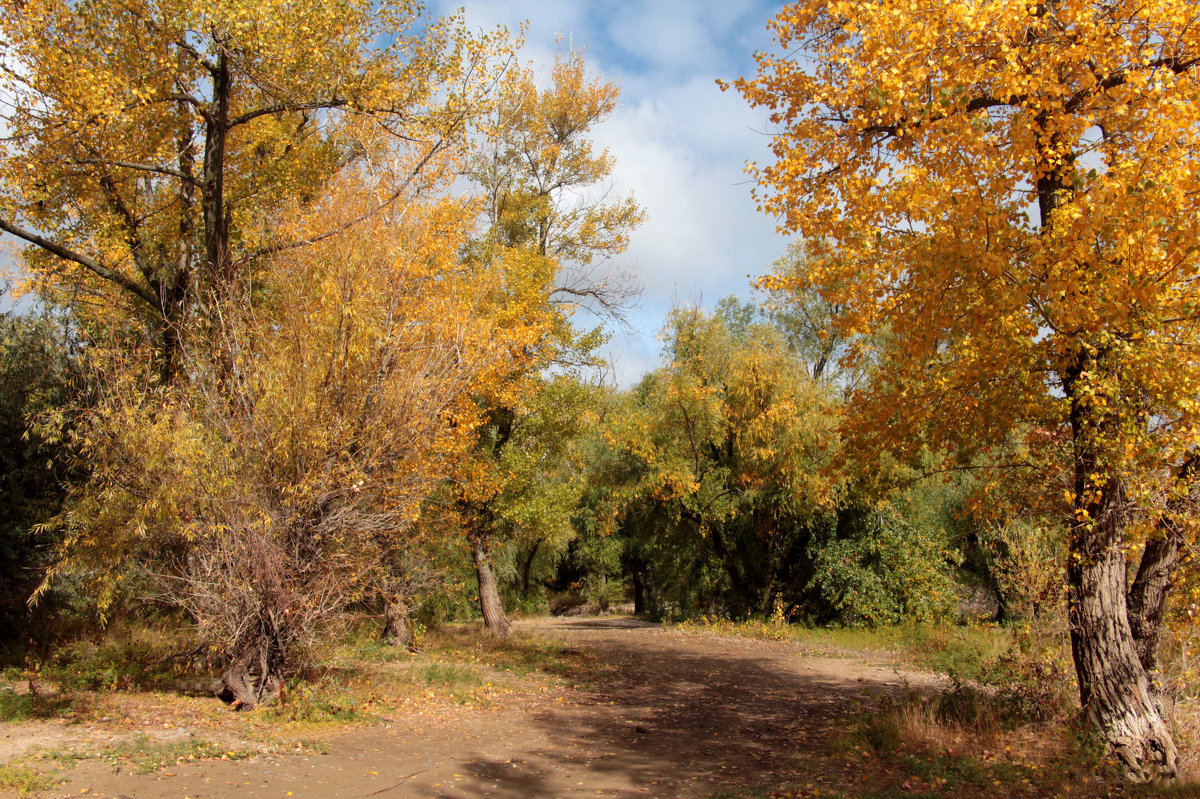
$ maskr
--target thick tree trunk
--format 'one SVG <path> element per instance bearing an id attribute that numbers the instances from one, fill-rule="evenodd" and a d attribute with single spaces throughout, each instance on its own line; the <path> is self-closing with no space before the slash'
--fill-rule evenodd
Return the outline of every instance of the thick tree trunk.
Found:
<path id="1" fill-rule="evenodd" d="M 1068 571 L 1068 595 L 1072 650 L 1083 708 L 1132 779 L 1176 776 L 1178 752 L 1158 708 L 1147 672 L 1139 658 L 1126 608 L 1126 563 L 1122 537 L 1126 519 L 1125 499 L 1121 483 L 1113 481 L 1082 503 L 1080 521 L 1073 526 Z M 1088 485 L 1093 474 L 1086 474 L 1082 483 Z"/>
<path id="2" fill-rule="evenodd" d="M 1159 631 L 1165 607 L 1166 596 L 1172 584 L 1173 571 L 1178 558 L 1178 536 L 1173 524 L 1165 522 L 1160 527 L 1163 538 L 1153 538 L 1147 541 L 1139 563 L 1139 569 L 1127 597 L 1128 614 L 1136 652 L 1139 660 L 1152 680 L 1158 668 Z"/>
<path id="3" fill-rule="evenodd" d="M 381 634 L 381 640 L 390 645 L 403 647 L 411 651 L 416 651 L 409 619 L 410 610 L 407 603 L 403 599 L 384 596 L 384 624 Z"/>
<path id="4" fill-rule="evenodd" d="M 1123 539 L 1131 511 L 1122 479 L 1108 475 L 1099 454 L 1107 433 L 1119 426 L 1121 420 L 1105 408 L 1118 406 L 1096 401 L 1097 387 L 1105 387 L 1103 367 L 1096 349 L 1080 343 L 1075 364 L 1064 375 L 1063 391 L 1069 400 L 1074 460 L 1074 520 L 1071 525 L 1068 558 L 1068 614 L 1073 656 L 1082 707 L 1114 755 L 1124 764 L 1131 779 L 1173 778 L 1177 773 L 1178 758 L 1176 746 L 1161 714 L 1148 671 L 1139 656 L 1127 606 L 1127 562 Z"/>
<path id="5" fill-rule="evenodd" d="M 472 548 L 472 555 L 478 581 L 480 609 L 483 617 L 485 628 L 490 632 L 501 637 L 507 637 L 511 631 L 511 624 L 505 615 L 495 576 L 490 564 L 490 554 L 485 540 L 480 536 L 473 536 L 470 540 Z"/>
<path id="6" fill-rule="evenodd" d="M 276 637 L 262 632 L 254 641 L 244 647 L 221 676 L 222 688 L 217 695 L 221 700 L 231 704 L 238 710 L 251 710 L 258 706 L 271 704 L 280 696 L 284 682 L 284 660 L 282 648 Z"/>

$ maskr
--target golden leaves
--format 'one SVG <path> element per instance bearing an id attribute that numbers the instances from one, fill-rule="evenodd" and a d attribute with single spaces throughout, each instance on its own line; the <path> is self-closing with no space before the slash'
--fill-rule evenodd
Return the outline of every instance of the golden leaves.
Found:
<path id="1" fill-rule="evenodd" d="M 758 76 L 734 84 L 753 103 L 769 108 L 785 129 L 773 139 L 774 163 L 755 169 L 764 207 L 824 256 L 817 285 L 849 309 L 839 322 L 840 335 L 885 331 L 890 340 L 874 384 L 859 394 L 864 410 L 855 428 L 876 446 L 927 440 L 966 447 L 1003 440 L 1019 421 L 1053 428 L 1066 423 L 1071 401 L 1096 417 L 1084 434 L 1125 468 L 1151 473 L 1195 443 L 1195 407 L 1186 400 L 1200 389 L 1194 353 L 1198 340 L 1195 276 L 1200 264 L 1197 180 L 1200 158 L 1193 135 L 1200 123 L 1200 90 L 1191 75 L 1200 44 L 1195 8 L 1160 1 L 1129 9 L 1079 0 L 1056 4 L 907 2 L 794 3 L 772 23 L 782 46 L 808 54 L 803 70 L 789 56 L 760 55 Z M 1097 354 L 1086 381 L 1067 384 L 1067 376 L 1084 350 Z M 788 276 L 776 276 L 771 285 L 790 286 Z"/>

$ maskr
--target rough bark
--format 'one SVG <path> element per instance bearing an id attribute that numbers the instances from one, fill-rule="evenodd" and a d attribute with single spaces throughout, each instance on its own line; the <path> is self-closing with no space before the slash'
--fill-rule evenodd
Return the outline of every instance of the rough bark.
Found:
<path id="1" fill-rule="evenodd" d="M 384 624 L 381 634 L 381 640 L 390 645 L 406 648 L 410 651 L 416 651 L 409 618 L 410 610 L 407 603 L 400 598 L 384 598 Z"/>
<path id="2" fill-rule="evenodd" d="M 1149 676 L 1158 671 L 1159 631 L 1165 607 L 1166 596 L 1172 584 L 1173 571 L 1178 559 L 1178 537 L 1174 525 L 1168 522 L 1160 525 L 1161 538 L 1153 538 L 1147 541 L 1140 560 L 1137 574 L 1127 596 L 1127 605 L 1131 630 L 1138 658 Z"/>
<path id="3" fill-rule="evenodd" d="M 1126 605 L 1126 563 L 1122 536 L 1128 516 L 1123 486 L 1116 480 L 1106 483 L 1101 491 L 1075 492 L 1090 499 L 1082 500 L 1078 522 L 1073 525 L 1068 570 L 1068 595 L 1072 650 L 1083 708 L 1117 758 L 1124 764 L 1131 779 L 1170 778 L 1177 774 L 1177 750 L 1159 710 L 1150 679 L 1138 655 Z M 1077 488 L 1091 485 L 1095 472 L 1087 458 L 1077 458 Z"/>
<path id="4" fill-rule="evenodd" d="M 470 541 L 472 549 L 472 555 L 478 581 L 478 589 L 480 608 L 485 628 L 490 632 L 501 637 L 507 637 L 511 631 L 511 624 L 505 615 L 495 576 L 490 563 L 490 554 L 485 540 L 480 536 L 473 536 Z"/>
<path id="5" fill-rule="evenodd" d="M 1152 678 L 1158 667 L 1159 634 L 1168 593 L 1173 583 L 1174 570 L 1178 562 L 1180 544 L 1184 537 L 1178 517 L 1190 511 L 1195 502 L 1198 485 L 1195 479 L 1199 456 L 1193 454 L 1185 461 L 1176 478 L 1181 493 L 1169 500 L 1153 536 L 1148 540 L 1143 550 L 1137 573 L 1127 595 L 1128 613 L 1139 659 Z"/>
<path id="6" fill-rule="evenodd" d="M 222 687 L 216 696 L 239 710 L 251 710 L 258 706 L 271 704 L 280 696 L 284 682 L 284 660 L 282 648 L 276 636 L 263 632 L 242 649 L 221 676 Z"/>

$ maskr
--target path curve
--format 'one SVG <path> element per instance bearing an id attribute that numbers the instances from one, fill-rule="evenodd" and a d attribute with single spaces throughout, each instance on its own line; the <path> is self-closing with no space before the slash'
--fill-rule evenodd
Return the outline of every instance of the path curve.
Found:
<path id="1" fill-rule="evenodd" d="M 592 652 L 612 667 L 609 677 L 597 684 L 503 710 L 470 712 L 439 720 L 409 718 L 387 727 L 364 728 L 332 738 L 325 754 L 264 756 L 248 761 L 203 761 L 156 774 L 135 775 L 97 761 L 78 765 L 68 783 L 42 795 L 46 797 L 83 796 L 189 799 L 330 799 L 469 798 L 693 796 L 782 781 L 835 780 L 823 745 L 872 694 L 934 685 L 937 678 L 927 673 L 898 671 L 882 662 L 807 654 L 795 644 L 682 632 L 626 618 L 532 620 L 517 623 L 519 629 L 551 636 Z"/>

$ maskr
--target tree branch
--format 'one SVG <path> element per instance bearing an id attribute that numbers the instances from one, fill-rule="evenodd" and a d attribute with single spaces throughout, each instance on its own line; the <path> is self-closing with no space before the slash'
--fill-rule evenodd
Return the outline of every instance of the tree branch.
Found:
<path id="1" fill-rule="evenodd" d="M 138 284 L 119 272 L 104 265 L 85 255 L 76 252 L 64 246 L 8 222 L 0 218 L 0 229 L 43 249 L 64 260 L 78 264 L 104 279 L 136 295 L 152 307 L 158 308 L 158 299 L 152 291 Z"/>
<path id="2" fill-rule="evenodd" d="M 139 171 L 166 175 L 190 182 L 197 186 L 202 186 L 201 182 L 195 178 L 170 167 L 122 161 L 118 161 L 96 158 L 89 159 L 76 159 L 75 163 L 90 165 L 111 166 Z"/>
<path id="3" fill-rule="evenodd" d="M 304 103 L 282 103 L 271 106 L 262 107 L 245 113 L 231 119 L 228 123 L 227 128 L 231 129 L 240 125 L 245 124 L 259 117 L 269 115 L 291 112 L 339 108 L 343 107 L 349 103 L 346 99 L 334 97 L 327 100 L 321 100 Z"/>

